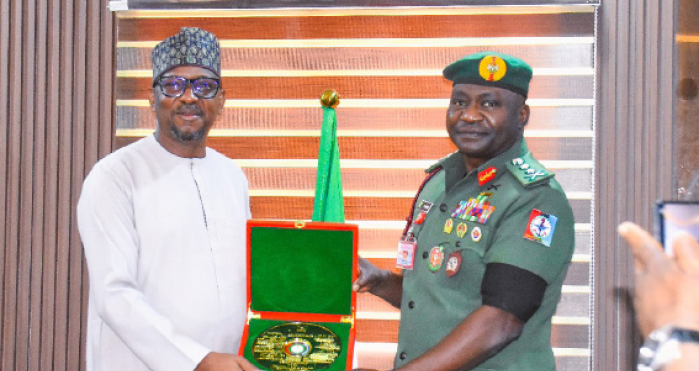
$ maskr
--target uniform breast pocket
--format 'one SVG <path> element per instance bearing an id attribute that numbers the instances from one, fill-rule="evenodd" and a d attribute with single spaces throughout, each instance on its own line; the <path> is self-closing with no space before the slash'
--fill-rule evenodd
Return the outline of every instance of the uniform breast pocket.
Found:
<path id="1" fill-rule="evenodd" d="M 458 285 L 466 284 L 479 286 L 485 270 L 485 263 L 483 260 L 488 246 L 491 239 L 489 228 L 479 223 L 463 222 L 456 228 L 461 228 L 454 236 L 455 240 L 444 246 L 448 246 L 445 252 L 445 274 L 451 284 Z"/>

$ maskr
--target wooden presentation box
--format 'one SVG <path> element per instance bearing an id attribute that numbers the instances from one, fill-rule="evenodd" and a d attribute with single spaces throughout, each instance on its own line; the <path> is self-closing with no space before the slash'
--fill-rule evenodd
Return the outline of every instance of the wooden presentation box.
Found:
<path id="1" fill-rule="evenodd" d="M 351 370 L 355 332 L 354 326 L 356 302 L 356 293 L 350 289 L 357 275 L 358 227 L 352 224 L 320 222 L 250 220 L 247 224 L 247 291 L 248 319 L 246 323 L 239 353 L 260 369 L 274 371 Z"/>

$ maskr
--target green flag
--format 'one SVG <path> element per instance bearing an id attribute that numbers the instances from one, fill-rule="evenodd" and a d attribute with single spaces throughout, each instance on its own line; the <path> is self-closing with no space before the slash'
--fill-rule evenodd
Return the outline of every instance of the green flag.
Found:
<path id="1" fill-rule="evenodd" d="M 339 154 L 339 149 L 337 141 L 337 123 L 335 109 L 323 106 L 323 122 L 321 134 L 319 151 L 316 186 L 312 221 L 337 222 L 345 222 L 343 197 Z"/>

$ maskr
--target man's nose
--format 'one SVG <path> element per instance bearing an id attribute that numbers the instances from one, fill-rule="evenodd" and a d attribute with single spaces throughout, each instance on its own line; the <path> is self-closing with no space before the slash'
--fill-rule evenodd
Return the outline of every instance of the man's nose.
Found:
<path id="1" fill-rule="evenodd" d="M 181 100 L 189 102 L 198 100 L 198 97 L 194 94 L 193 89 L 192 83 L 188 83 L 185 87 L 185 89 L 181 96 L 179 97 Z"/>
<path id="2" fill-rule="evenodd" d="M 475 105 L 471 104 L 463 108 L 460 112 L 460 119 L 464 121 L 471 122 L 476 122 L 482 120 L 483 117 L 481 113 L 477 108 Z"/>

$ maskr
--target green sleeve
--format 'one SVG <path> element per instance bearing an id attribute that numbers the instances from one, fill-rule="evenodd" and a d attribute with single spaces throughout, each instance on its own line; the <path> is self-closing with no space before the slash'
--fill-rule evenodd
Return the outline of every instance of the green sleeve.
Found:
<path id="1" fill-rule="evenodd" d="M 574 248 L 574 221 L 571 207 L 563 191 L 550 185 L 543 185 L 525 191 L 505 210 L 505 214 L 497 226 L 490 244 L 484 257 L 485 263 L 502 263 L 516 266 L 529 271 L 543 278 L 547 283 L 551 283 L 570 262 Z M 527 233 L 530 228 L 530 219 L 542 214 L 548 216 L 547 220 L 556 225 L 550 229 L 550 241 L 537 241 L 531 238 L 532 233 Z"/>

